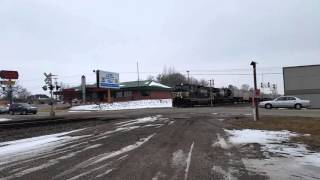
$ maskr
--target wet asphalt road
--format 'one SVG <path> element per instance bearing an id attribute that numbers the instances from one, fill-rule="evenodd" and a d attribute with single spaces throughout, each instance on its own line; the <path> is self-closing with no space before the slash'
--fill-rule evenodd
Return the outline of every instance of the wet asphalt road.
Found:
<path id="1" fill-rule="evenodd" d="M 224 114 L 217 114 L 208 109 L 183 109 L 174 111 L 162 109 L 152 110 L 126 111 L 122 113 L 123 118 L 89 123 L 82 127 L 70 124 L 70 129 L 61 130 L 50 127 L 39 127 L 48 130 L 38 133 L 29 128 L 28 132 L 36 136 L 58 133 L 45 138 L 45 146 L 39 146 L 38 141 L 43 141 L 42 138 L 30 141 L 38 148 L 29 150 L 28 147 L 14 147 L 11 154 L 7 152 L 6 157 L 1 157 L 0 170 L 0 179 L 94 179 L 131 180 L 181 180 L 202 180 L 234 178 L 239 179 L 267 179 L 262 175 L 255 175 L 247 171 L 241 159 L 241 155 L 236 148 L 223 149 L 223 147 L 214 145 L 219 139 L 227 139 L 223 127 L 224 120 L 230 117 Z M 11 130 L 11 134 L 23 132 L 23 129 Z M 27 148 L 28 151 L 19 151 L 19 149 Z"/>
<path id="2" fill-rule="evenodd" d="M 100 179 L 123 180 L 199 180 L 238 179 L 249 180 L 270 179 L 263 173 L 255 173 L 245 167 L 244 159 L 253 158 L 262 158 L 262 153 L 258 145 L 238 147 L 228 145 L 228 134 L 224 131 L 224 127 L 228 120 L 240 118 L 250 118 L 250 110 L 242 107 L 229 108 L 155 109 L 132 110 L 96 113 L 84 113 L 72 114 L 68 116 L 83 118 L 100 117 L 93 121 L 21 128 L 5 129 L 0 132 L 0 154 L 1 158 L 0 165 L 0 180 L 15 179 L 37 180 L 50 179 Z M 7 147 L 6 141 L 11 141 L 12 145 Z M 20 139 L 24 139 L 21 143 Z"/>
<path id="3" fill-rule="evenodd" d="M 225 106 L 211 107 L 184 108 L 176 109 L 178 108 L 172 108 L 150 109 L 145 109 L 143 110 L 145 114 L 157 112 L 162 113 L 186 113 L 190 112 L 199 113 L 205 113 L 209 112 L 214 113 L 218 113 L 231 115 L 252 114 L 253 110 L 250 106 L 243 104 L 236 105 Z M 260 114 L 264 116 L 286 116 L 309 117 L 320 117 L 320 109 L 304 109 L 300 110 L 290 109 L 275 109 L 269 110 L 260 108 Z M 99 116 L 103 117 L 107 116 L 107 117 L 116 115 L 116 116 L 141 114 L 139 110 L 127 110 L 100 112 L 70 112 L 67 110 L 62 111 L 57 111 L 56 113 L 57 117 L 95 117 Z M 49 112 L 40 112 L 36 115 L 14 115 L 0 114 L 0 119 L 2 118 L 14 120 L 26 120 L 38 118 L 38 119 L 43 118 L 49 118 Z"/>

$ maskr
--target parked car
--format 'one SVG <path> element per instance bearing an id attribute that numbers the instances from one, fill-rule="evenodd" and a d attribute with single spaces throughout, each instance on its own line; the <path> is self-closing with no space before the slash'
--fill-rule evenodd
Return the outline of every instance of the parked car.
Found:
<path id="1" fill-rule="evenodd" d="M 299 98 L 292 96 L 282 96 L 270 101 L 264 101 L 259 103 L 259 107 L 266 108 L 266 109 L 279 108 L 293 108 L 298 109 L 310 107 L 310 101 L 308 100 L 302 100 Z"/>
<path id="2" fill-rule="evenodd" d="M 12 104 L 9 108 L 9 113 L 13 115 L 17 113 L 21 114 L 25 114 L 25 115 L 30 113 L 35 114 L 37 114 L 38 109 L 37 108 L 30 105 L 26 103 L 14 103 L 16 104 Z"/>
<path id="3" fill-rule="evenodd" d="M 0 114 L 5 114 L 9 113 L 9 108 L 5 106 L 0 106 Z"/>

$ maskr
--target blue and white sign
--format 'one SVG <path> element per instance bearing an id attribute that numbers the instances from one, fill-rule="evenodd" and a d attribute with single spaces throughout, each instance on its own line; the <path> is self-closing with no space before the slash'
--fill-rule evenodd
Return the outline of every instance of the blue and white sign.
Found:
<path id="1" fill-rule="evenodd" d="M 99 87 L 102 88 L 114 89 L 118 89 L 120 88 L 119 79 L 119 73 L 109 72 L 99 70 Z"/>

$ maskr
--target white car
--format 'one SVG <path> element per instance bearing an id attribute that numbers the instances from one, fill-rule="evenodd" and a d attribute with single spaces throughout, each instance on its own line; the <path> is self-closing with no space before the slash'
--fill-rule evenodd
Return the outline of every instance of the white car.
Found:
<path id="1" fill-rule="evenodd" d="M 266 108 L 266 109 L 279 108 L 293 108 L 297 109 L 306 108 L 310 106 L 310 101 L 308 100 L 302 100 L 299 98 L 292 96 L 282 96 L 270 101 L 264 101 L 259 103 L 259 107 Z"/>

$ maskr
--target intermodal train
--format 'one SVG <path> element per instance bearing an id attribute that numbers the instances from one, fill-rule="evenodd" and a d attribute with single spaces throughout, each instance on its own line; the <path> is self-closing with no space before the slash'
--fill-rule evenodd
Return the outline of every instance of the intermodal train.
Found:
<path id="1" fill-rule="evenodd" d="M 242 103 L 248 103 L 252 101 L 252 92 L 248 91 L 244 91 L 236 89 L 206 87 L 198 85 L 186 84 L 182 84 L 180 85 L 176 85 L 173 90 L 172 94 L 173 102 L 173 107 L 191 107 L 200 105 L 204 106 L 208 106 L 218 104 Z M 271 98 L 263 98 L 263 100 L 269 99 Z"/>

